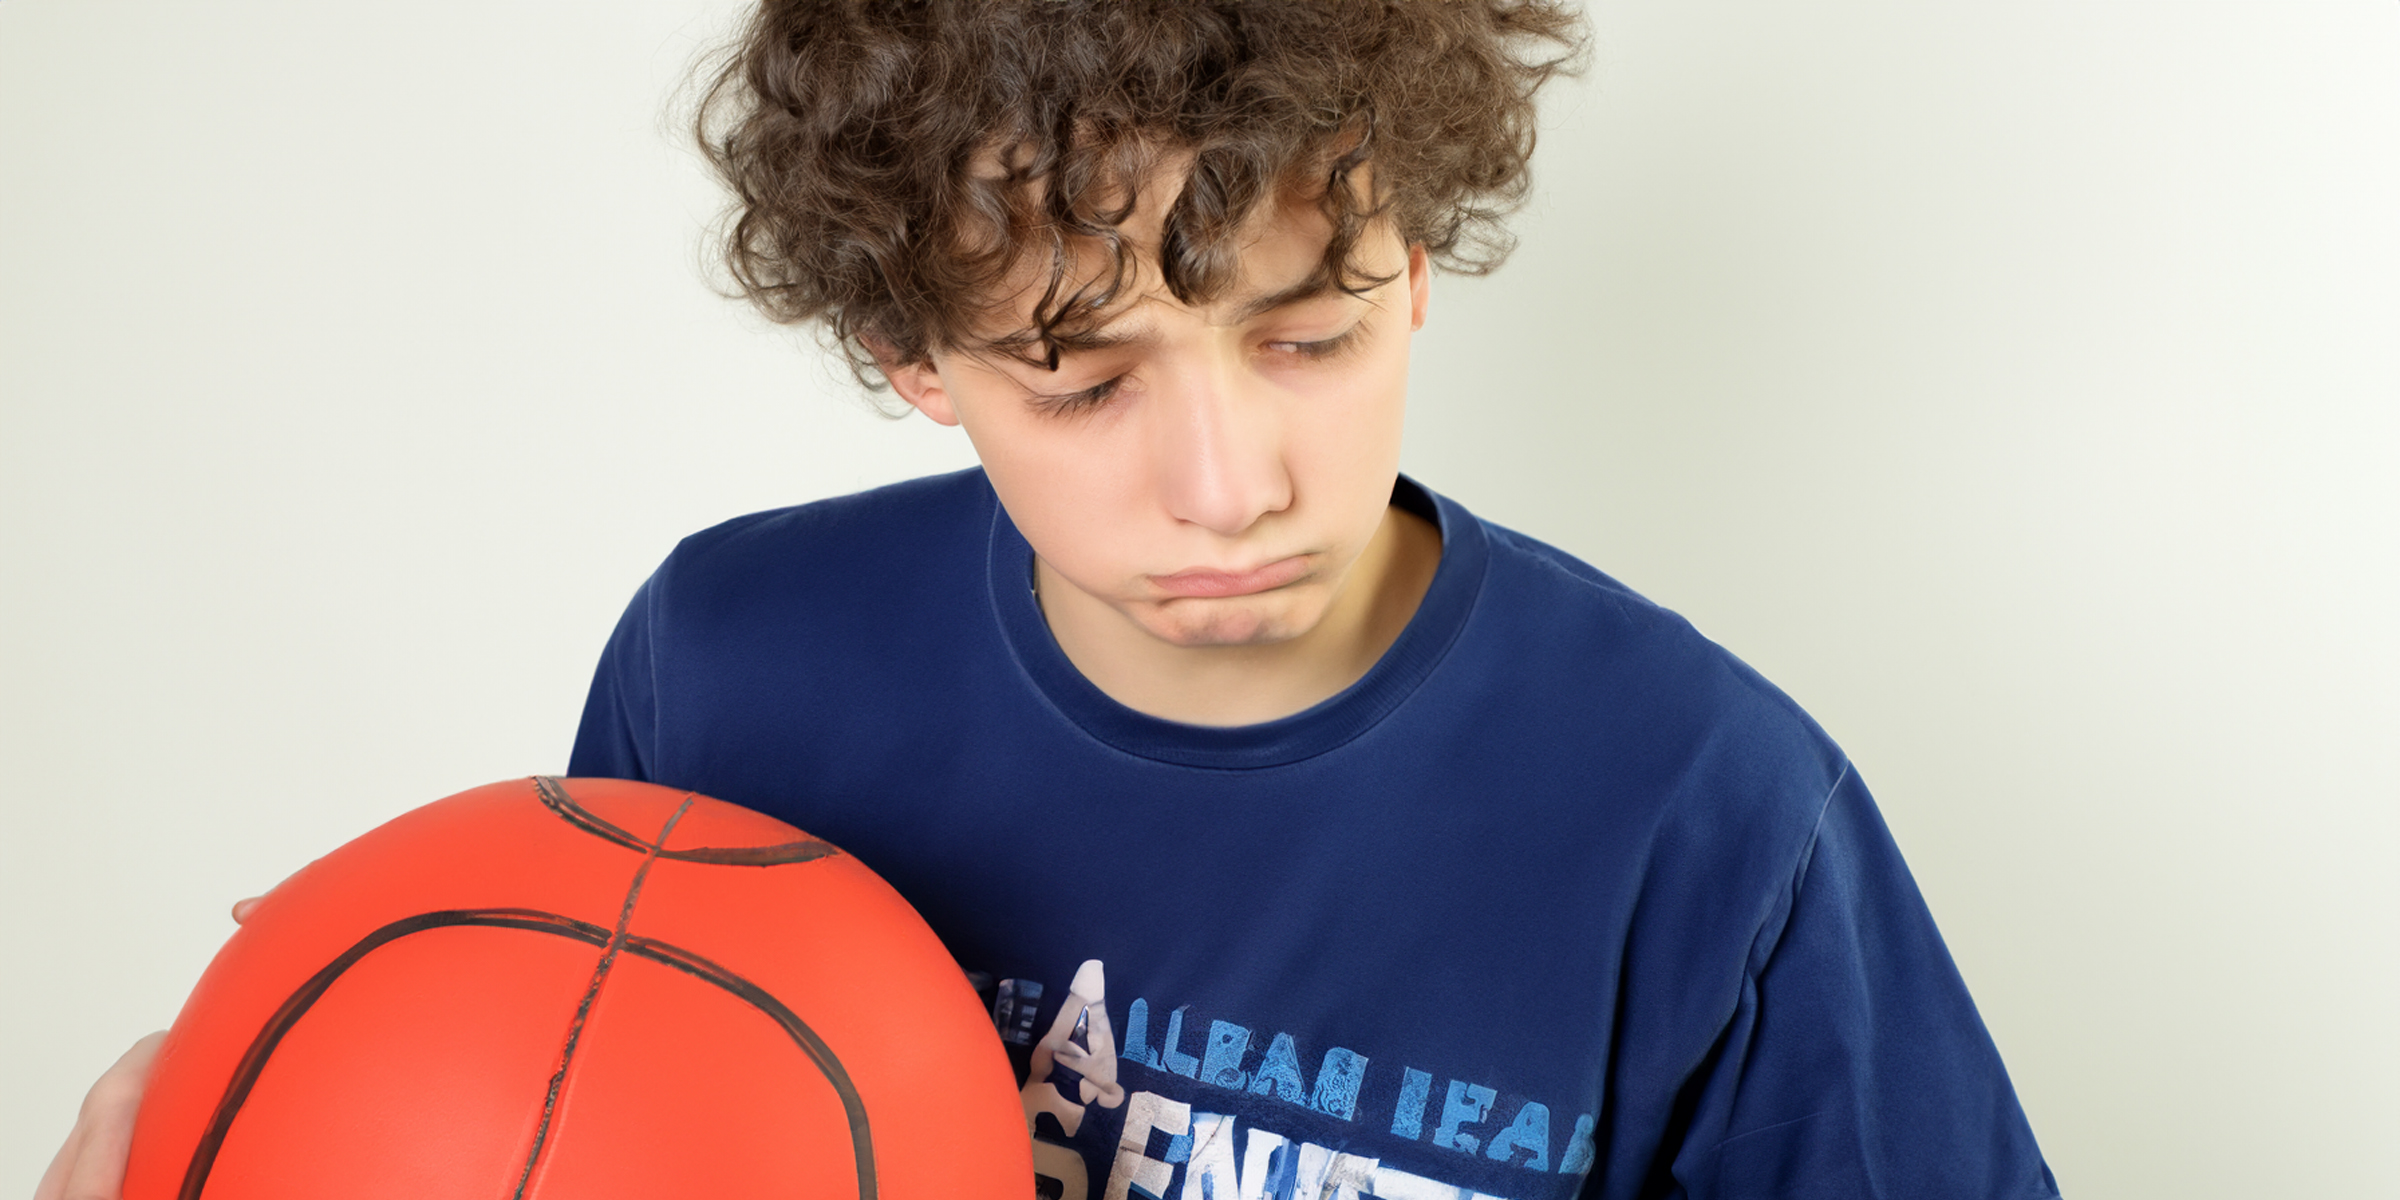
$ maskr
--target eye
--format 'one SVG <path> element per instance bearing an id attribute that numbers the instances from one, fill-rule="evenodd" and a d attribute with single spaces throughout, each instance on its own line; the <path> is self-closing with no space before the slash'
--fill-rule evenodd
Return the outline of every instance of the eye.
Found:
<path id="1" fill-rule="evenodd" d="M 1363 321 L 1330 338 L 1304 342 L 1269 342 L 1271 348 L 1309 360 L 1320 360 L 1332 358 L 1354 347 L 1362 336 Z"/>
<path id="2" fill-rule="evenodd" d="M 1047 415 L 1071 415 L 1099 407 L 1113 397 L 1125 377 L 1120 375 L 1080 391 L 1059 395 L 1037 395 L 1032 398 L 1037 409 Z"/>

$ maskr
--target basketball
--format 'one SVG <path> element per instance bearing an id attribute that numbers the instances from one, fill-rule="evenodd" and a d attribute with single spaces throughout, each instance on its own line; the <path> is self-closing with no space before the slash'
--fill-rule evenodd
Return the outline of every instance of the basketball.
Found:
<path id="1" fill-rule="evenodd" d="M 142 1101 L 124 1193 L 128 1200 L 559 1198 L 769 1195 L 824 1200 L 1021 1200 L 1032 1193 L 1030 1151 L 1013 1073 L 987 1014 L 944 946 L 888 884 L 838 849 L 759 813 L 689 793 L 622 780 L 533 778 L 473 789 L 404 814 L 311 864 L 269 894 L 215 957 L 175 1021 Z"/>

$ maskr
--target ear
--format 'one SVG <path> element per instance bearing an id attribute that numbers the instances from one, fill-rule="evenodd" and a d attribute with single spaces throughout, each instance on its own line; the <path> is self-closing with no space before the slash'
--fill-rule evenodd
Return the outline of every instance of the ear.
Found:
<path id="1" fill-rule="evenodd" d="M 937 368 L 928 358 L 906 363 L 898 363 L 896 352 L 889 342 L 872 333 L 861 333 L 859 339 L 874 358 L 879 369 L 898 396 L 916 410 L 938 424 L 956 427 L 959 423 L 958 416 Z"/>
<path id="2" fill-rule="evenodd" d="M 1430 289 L 1430 260 L 1422 243 L 1409 246 L 1408 274 L 1412 309 L 1411 331 L 1421 330 L 1426 320 Z"/>

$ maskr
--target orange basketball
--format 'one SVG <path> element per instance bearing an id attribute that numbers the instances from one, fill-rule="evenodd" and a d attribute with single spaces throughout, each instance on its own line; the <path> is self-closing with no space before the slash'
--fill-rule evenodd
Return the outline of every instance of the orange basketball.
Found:
<path id="1" fill-rule="evenodd" d="M 1022 1200 L 1033 1191 L 1029 1144 L 1009 1062 L 975 994 L 939 941 L 898 894 L 849 856 L 770 817 L 701 796 L 625 781 L 539 778 L 480 787 L 407 813 L 312 864 L 270 893 L 217 955 L 176 1020 L 143 1099 L 124 1193 L 128 1200 L 342 1197 L 352 1200 L 780 1196 L 832 1200 Z"/>

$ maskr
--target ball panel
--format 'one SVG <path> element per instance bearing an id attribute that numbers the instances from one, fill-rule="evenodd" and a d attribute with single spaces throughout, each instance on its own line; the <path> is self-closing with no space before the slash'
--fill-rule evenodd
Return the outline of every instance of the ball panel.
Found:
<path id="1" fill-rule="evenodd" d="M 364 931 L 401 916 L 438 910 L 519 907 L 540 908 L 610 924 L 644 855 L 579 831 L 537 802 L 531 780 L 515 780 L 458 794 L 402 815 L 308 865 L 266 895 L 244 928 L 274 925 L 279 940 L 320 937 L 345 944 Z"/>
<path id="2" fill-rule="evenodd" d="M 568 826 L 605 842 L 618 844 L 630 853 L 644 854 L 657 844 L 662 829 L 687 800 L 699 799 L 695 794 L 638 782 L 614 779 L 537 777 L 523 782 L 531 795 Z"/>
<path id="3" fill-rule="evenodd" d="M 376 948 L 345 971 L 283 1036 L 229 1127 L 202 1194 L 212 1200 L 279 1200 L 338 1195 L 359 1200 L 505 1195 L 515 1187 L 539 1121 L 567 1028 L 588 987 L 600 951 L 582 941 L 505 928 L 454 926 L 415 932 Z"/>
<path id="4" fill-rule="evenodd" d="M 643 852 L 658 844 L 664 857 L 723 865 L 757 867 L 800 863 L 839 853 L 836 848 L 777 820 L 740 807 L 690 793 L 676 793 L 647 784 L 611 779 L 537 777 L 533 782 L 543 803 L 572 825 L 601 838 Z M 677 807 L 683 810 L 670 826 L 665 820 Z"/>
<path id="5" fill-rule="evenodd" d="M 704 848 L 757 848 L 790 844 L 816 840 L 800 830 L 768 815 L 725 802 L 703 797 L 698 799 L 666 839 L 666 847 L 672 852 L 687 853 Z"/>
<path id="6" fill-rule="evenodd" d="M 176 1195 L 191 1148 L 207 1128 L 225 1087 L 258 1031 L 297 989 L 369 933 L 399 919 L 438 910 L 529 907 L 567 913 L 612 929 L 640 856 L 576 831 L 536 801 L 530 781 L 521 779 L 474 789 L 405 813 L 310 864 L 272 890 L 216 955 L 183 1006 L 153 1074 L 136 1126 L 126 1194 L 135 1200 Z"/>
<path id="7" fill-rule="evenodd" d="M 587 1020 L 529 1196 L 535 1200 L 573 1200 L 593 1196 L 737 1196 L 758 1193 L 766 1180 L 778 1194 L 827 1200 L 859 1197 L 849 1117 L 833 1083 L 770 1015 L 724 989 L 635 952 L 620 954 Z"/>
<path id="8" fill-rule="evenodd" d="M 662 859 L 654 865 L 628 929 L 636 935 L 695 949 L 777 997 L 803 1018 L 845 1063 L 870 1117 L 889 1195 L 1022 1200 L 1031 1184 L 1030 1152 L 1012 1069 L 978 999 L 955 962 L 906 901 L 855 859 L 843 856 L 790 867 L 740 871 Z M 1024 1162 L 1023 1172 L 995 1187 L 990 1163 Z"/>
<path id="9" fill-rule="evenodd" d="M 752 1192 L 855 1196 L 854 1110 L 872 1124 L 879 1200 L 1022 1200 L 1031 1181 L 1029 1150 L 1006 1056 L 957 966 L 903 900 L 856 861 L 770 818 L 695 796 L 658 854 L 648 845 L 688 793 L 623 781 L 522 779 L 473 790 L 404 815 L 308 867 L 276 890 L 213 961 L 167 1040 L 137 1127 L 127 1200 L 175 1197 L 193 1151 L 263 1026 L 328 963 L 351 960 L 257 1068 L 251 1094 L 226 1130 L 206 1195 L 487 1195 L 513 1193 L 567 1029 L 638 872 L 647 871 L 625 944 L 587 1019 L 538 1170 L 552 1197 Z M 522 990 L 512 970 L 541 977 L 540 1020 L 458 984 L 392 979 L 395 968 L 459 944 L 474 947 L 463 979 Z M 452 1058 L 523 1083 L 528 1107 L 514 1117 L 458 1103 L 432 1046 L 467 1047 Z M 663 1146 L 690 1162 L 654 1185 L 640 1152 Z M 403 996 L 399 1018 L 371 1017 L 368 990 Z M 669 1096 L 673 1102 L 637 1118 L 631 1089 Z M 818 1062 L 838 1062 L 851 1086 L 846 1106 Z M 830 1168 L 840 1164 L 838 1181 L 792 1186 Z M 562 952 L 573 958 L 564 974 L 542 964 Z M 297 1182 L 290 1191 L 241 1191 L 271 1182 Z M 402 973 L 443 979 L 438 963 Z M 356 1178 L 317 1164 L 340 1158 Z M 785 1011 L 801 1042 L 768 1012 Z M 783 1161 L 805 1149 L 809 1166 Z"/>

